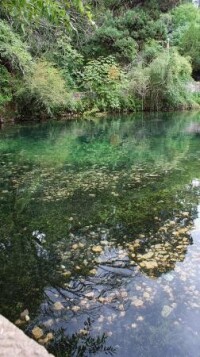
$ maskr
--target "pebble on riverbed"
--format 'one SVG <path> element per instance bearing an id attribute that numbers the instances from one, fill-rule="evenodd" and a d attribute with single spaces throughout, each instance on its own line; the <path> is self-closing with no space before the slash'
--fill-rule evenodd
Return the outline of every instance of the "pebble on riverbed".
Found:
<path id="1" fill-rule="evenodd" d="M 143 254 L 140 253 L 140 251 L 143 246 L 143 239 L 145 239 L 145 235 L 139 235 L 141 239 L 136 239 L 131 243 L 127 243 L 127 247 L 129 252 L 130 259 L 134 261 L 151 276 L 157 275 L 158 272 L 162 273 L 166 272 L 170 269 L 174 268 L 176 262 L 184 260 L 186 251 L 188 246 L 190 242 L 190 238 L 191 220 L 189 212 L 182 212 L 178 221 L 167 221 L 159 228 L 157 233 L 153 237 L 149 237 L 148 241 L 154 240 L 155 242 L 150 248 L 146 248 Z M 181 227 L 183 217 L 188 217 L 188 223 L 187 227 Z"/>
<path id="2" fill-rule="evenodd" d="M 38 342 L 43 345 L 46 345 L 47 344 L 54 339 L 54 337 L 53 333 L 49 332 L 50 333 L 46 333 L 48 334 L 43 338 L 38 339 Z"/>
<path id="3" fill-rule="evenodd" d="M 142 300 L 138 299 L 134 299 L 131 304 L 132 305 L 134 305 L 136 307 L 141 307 L 145 304 L 144 303 Z"/>
<path id="4" fill-rule="evenodd" d="M 35 327 L 34 327 L 32 331 L 32 336 L 33 334 L 34 339 L 39 340 L 44 334 L 43 330 L 37 326 Z"/>
<path id="5" fill-rule="evenodd" d="M 15 325 L 20 326 L 24 325 L 24 324 L 29 322 L 30 320 L 29 312 L 28 309 L 26 309 L 20 314 L 20 318 L 15 321 Z"/>
<path id="6" fill-rule="evenodd" d="M 101 246 L 99 245 L 95 246 L 93 246 L 92 249 L 93 252 L 96 253 L 101 253 L 103 250 Z"/>
<path id="7" fill-rule="evenodd" d="M 54 310 L 59 311 L 63 309 L 64 309 L 64 307 L 62 303 L 58 301 L 59 302 L 55 302 L 53 306 L 54 308 Z"/>
<path id="8" fill-rule="evenodd" d="M 166 318 L 170 315 L 173 310 L 173 307 L 166 305 L 164 305 L 162 310 L 161 313 L 162 317 Z"/>

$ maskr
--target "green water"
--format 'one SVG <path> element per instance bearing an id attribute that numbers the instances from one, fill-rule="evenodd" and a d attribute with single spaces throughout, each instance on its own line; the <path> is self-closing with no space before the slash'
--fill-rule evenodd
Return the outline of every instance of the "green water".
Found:
<path id="1" fill-rule="evenodd" d="M 40 327 L 43 332 L 39 342 L 56 356 L 100 356 L 113 355 L 119 357 L 159 356 L 188 357 L 200 356 L 200 276 L 198 266 L 200 262 L 200 133 L 200 113 L 178 113 L 143 115 L 67 122 L 51 122 L 43 124 L 3 127 L 0 132 L 0 263 L 0 312 L 13 322 L 17 322 L 28 335 L 33 337 L 33 328 Z M 19 316 L 27 308 L 28 322 Z"/>

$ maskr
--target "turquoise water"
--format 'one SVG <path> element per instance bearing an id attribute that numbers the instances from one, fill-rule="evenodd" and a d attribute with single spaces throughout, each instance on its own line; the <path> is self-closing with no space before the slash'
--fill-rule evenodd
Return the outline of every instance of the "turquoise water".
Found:
<path id="1" fill-rule="evenodd" d="M 161 356 L 200 356 L 200 280 L 199 273 L 200 251 L 200 128 L 200 113 L 164 114 L 141 115 L 68 122 L 53 122 L 31 125 L 3 127 L 0 132 L 0 205 L 1 209 L 0 226 L 0 259 L 1 263 L 0 280 L 0 312 L 23 329 L 28 335 L 36 339 L 56 356 L 100 356 L 113 355 L 118 357 Z"/>

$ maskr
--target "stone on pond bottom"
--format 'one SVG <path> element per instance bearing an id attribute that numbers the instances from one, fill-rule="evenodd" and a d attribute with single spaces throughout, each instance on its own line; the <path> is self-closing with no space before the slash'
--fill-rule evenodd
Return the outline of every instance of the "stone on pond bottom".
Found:
<path id="1" fill-rule="evenodd" d="M 173 310 L 173 307 L 166 305 L 164 305 L 162 310 L 161 313 L 162 317 L 166 318 L 170 315 Z"/>
<path id="2" fill-rule="evenodd" d="M 158 268 L 158 265 L 156 261 L 142 261 L 140 264 L 141 267 L 146 269 L 149 270 L 153 269 Z"/>
<path id="3" fill-rule="evenodd" d="M 98 246 L 93 246 L 92 249 L 93 252 L 97 253 L 101 253 L 103 249 L 102 248 L 100 245 L 96 245 Z"/>
<path id="4" fill-rule="evenodd" d="M 32 333 L 33 337 L 37 340 L 41 338 L 44 334 L 43 330 L 40 328 L 36 326 L 37 327 L 33 328 Z"/>

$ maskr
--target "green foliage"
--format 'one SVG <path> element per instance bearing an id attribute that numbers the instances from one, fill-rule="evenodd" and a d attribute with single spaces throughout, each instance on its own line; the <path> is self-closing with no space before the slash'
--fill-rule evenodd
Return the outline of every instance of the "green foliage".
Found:
<path id="1" fill-rule="evenodd" d="M 120 68 L 116 63 L 113 57 L 110 56 L 106 58 L 102 57 L 96 60 L 89 61 L 85 68 L 83 78 L 83 84 L 85 89 L 90 92 L 90 99 L 92 103 L 96 103 L 100 110 L 115 109 L 120 109 L 120 100 L 121 84 L 122 72 Z"/>
<path id="2" fill-rule="evenodd" d="M 164 49 L 162 52 L 158 54 L 156 58 L 146 67 L 140 63 L 140 64 L 129 71 L 128 76 L 129 90 L 141 100 L 141 109 L 154 110 L 166 110 L 186 108 L 191 105 L 190 97 L 187 91 L 187 84 L 191 79 L 192 68 L 187 58 L 180 56 L 176 50 L 169 51 Z"/>
<path id="3" fill-rule="evenodd" d="M 162 53 L 150 64 L 149 69 L 149 104 L 152 108 L 157 110 L 164 109 L 169 109 L 176 108 L 187 107 L 188 103 L 187 100 L 187 96 L 186 83 L 191 79 L 191 75 L 192 69 L 189 61 L 185 58 L 179 55 L 177 51 L 173 50 L 169 52 L 165 51 Z"/>
<path id="4" fill-rule="evenodd" d="M 185 42 L 185 37 L 192 37 L 190 26 L 195 24 L 199 24 L 200 22 L 200 10 L 198 9 L 192 4 L 186 3 L 188 4 L 183 4 L 176 8 L 172 11 L 172 20 L 171 29 L 173 30 L 171 35 L 172 39 L 172 44 L 178 46 L 179 50 L 181 50 L 182 42 Z M 180 53 L 184 54 L 184 48 Z"/>
<path id="5" fill-rule="evenodd" d="M 4 106 L 6 103 L 10 102 L 12 98 L 11 83 L 11 76 L 4 66 L 0 65 L 0 108 Z"/>
<path id="6" fill-rule="evenodd" d="M 128 76 L 128 86 L 129 90 L 134 96 L 139 98 L 141 102 L 141 107 L 138 109 L 143 110 L 144 108 L 144 101 L 146 96 L 149 89 L 150 76 L 149 75 L 149 70 L 147 67 L 143 67 L 141 63 L 140 64 L 129 71 Z"/>
<path id="7" fill-rule="evenodd" d="M 62 74 L 65 80 L 68 84 L 68 85 L 73 88 L 77 86 L 76 85 L 77 81 L 79 81 L 83 65 L 83 56 L 74 48 L 72 46 L 68 37 L 64 36 L 62 36 L 57 40 L 57 44 L 54 50 L 55 51 L 50 52 L 49 55 L 51 60 L 61 69 L 62 69 Z"/>
<path id="8" fill-rule="evenodd" d="M 191 80 L 191 67 L 186 57 L 191 57 L 192 68 L 197 74 L 200 69 L 199 53 L 200 49 L 200 10 L 189 3 L 174 7 L 181 2 L 177 0 L 120 0 L 85 0 L 2 0 L 0 11 L 0 46 L 1 83 L 0 102 L 1 107 L 12 100 L 13 109 L 17 108 L 19 115 L 35 115 L 45 117 L 55 114 L 68 112 L 93 113 L 98 111 L 121 110 L 150 110 L 172 109 L 188 107 L 191 103 L 190 96 L 186 91 L 186 82 Z M 89 21 L 91 8 L 96 23 Z M 174 49 L 176 45 L 181 56 Z M 166 50 L 169 42 L 170 50 Z"/>
<path id="9" fill-rule="evenodd" d="M 146 43 L 145 42 L 144 48 L 141 54 L 142 54 L 142 58 L 145 64 L 149 64 L 151 62 L 157 57 L 159 53 L 163 51 L 163 48 L 160 43 L 155 40 L 152 40 Z"/>
<path id="10" fill-rule="evenodd" d="M 42 60 L 38 60 L 32 67 L 32 72 L 26 76 L 25 80 L 25 84 L 22 84 L 22 88 L 18 91 L 17 96 L 19 108 L 27 111 L 30 104 L 31 111 L 34 107 L 34 114 L 42 113 L 48 115 L 55 113 L 58 109 L 67 105 L 67 101 L 68 95 L 65 87 L 65 83 L 62 77 L 60 72 L 50 63 Z"/>
<path id="11" fill-rule="evenodd" d="M 189 3 L 185 3 L 187 4 L 183 4 L 175 8 L 172 12 L 173 24 L 175 28 L 182 26 L 184 26 L 193 22 L 195 22 L 199 19 L 200 21 L 200 17 L 199 12 L 196 7 L 193 4 Z"/>
<path id="12" fill-rule="evenodd" d="M 87 56 L 108 56 L 112 54 L 121 61 L 131 61 L 135 58 L 137 51 L 137 44 L 135 40 L 130 36 L 129 32 L 125 27 L 120 25 L 119 19 L 113 17 L 112 12 L 107 12 L 105 16 L 103 24 L 97 28 L 93 35 L 88 40 L 84 49 Z"/>
<path id="13" fill-rule="evenodd" d="M 111 12 L 107 12 L 103 20 L 102 25 L 98 27 L 93 35 L 89 39 L 84 50 L 87 55 L 98 56 L 102 55 L 106 56 L 111 54 L 113 55 L 122 62 L 132 62 L 136 57 L 138 50 L 143 48 L 145 42 L 155 39 L 159 41 L 165 41 L 167 37 L 167 27 L 164 21 L 157 19 L 155 22 L 148 13 L 141 9 L 135 8 L 137 9 L 125 11 L 122 15 L 115 18 Z"/>
<path id="14" fill-rule="evenodd" d="M 200 71 L 200 55 L 199 57 L 200 49 L 200 22 L 198 23 L 191 23 L 191 24 L 188 29 L 184 32 L 180 40 L 180 44 L 179 45 L 181 52 L 182 53 L 184 53 L 184 55 L 190 56 L 192 61 L 193 69 L 195 71 Z"/>
<path id="15" fill-rule="evenodd" d="M 145 41 L 152 39 L 164 40 L 166 37 L 166 29 L 164 23 L 158 19 L 157 21 L 153 20 L 149 14 L 143 10 L 135 9 L 137 10 L 128 10 L 122 17 L 119 21 L 119 23 L 127 28 L 131 36 L 132 37 L 139 42 L 140 46 Z"/>
<path id="16" fill-rule="evenodd" d="M 27 46 L 21 40 L 19 36 L 15 33 L 13 31 L 9 25 L 5 22 L 0 20 L 0 59 L 1 63 L 5 65 L 10 72 L 15 71 L 17 71 L 23 73 L 27 72 L 31 64 L 31 55 L 29 54 Z"/>
<path id="17" fill-rule="evenodd" d="M 90 12 L 84 8 L 82 0 L 70 0 L 72 1 L 64 0 L 28 0 L 30 1 L 22 0 L 1 0 L 1 10 L 5 12 L 5 14 L 18 19 L 20 24 L 21 21 L 22 25 L 29 22 L 38 23 L 44 18 L 48 21 L 57 25 L 65 24 L 66 26 L 70 24 L 71 19 L 68 13 L 71 7 L 73 7 L 81 13 L 86 11 L 88 16 L 90 16 Z"/>
<path id="18" fill-rule="evenodd" d="M 129 9 L 133 8 L 137 6 L 143 7 L 146 9 L 161 11 L 165 11 L 164 12 L 168 11 L 172 8 L 179 4 L 180 4 L 181 0 L 122 0 L 124 1 L 118 0 L 99 0 L 99 1 L 103 2 L 104 6 L 107 8 L 114 10 L 125 9 L 129 8 Z"/>
<path id="19" fill-rule="evenodd" d="M 166 12 L 178 5 L 181 5 L 179 4 L 183 1 L 181 0 L 160 0 L 156 1 L 158 2 L 159 9 L 164 12 Z"/>

